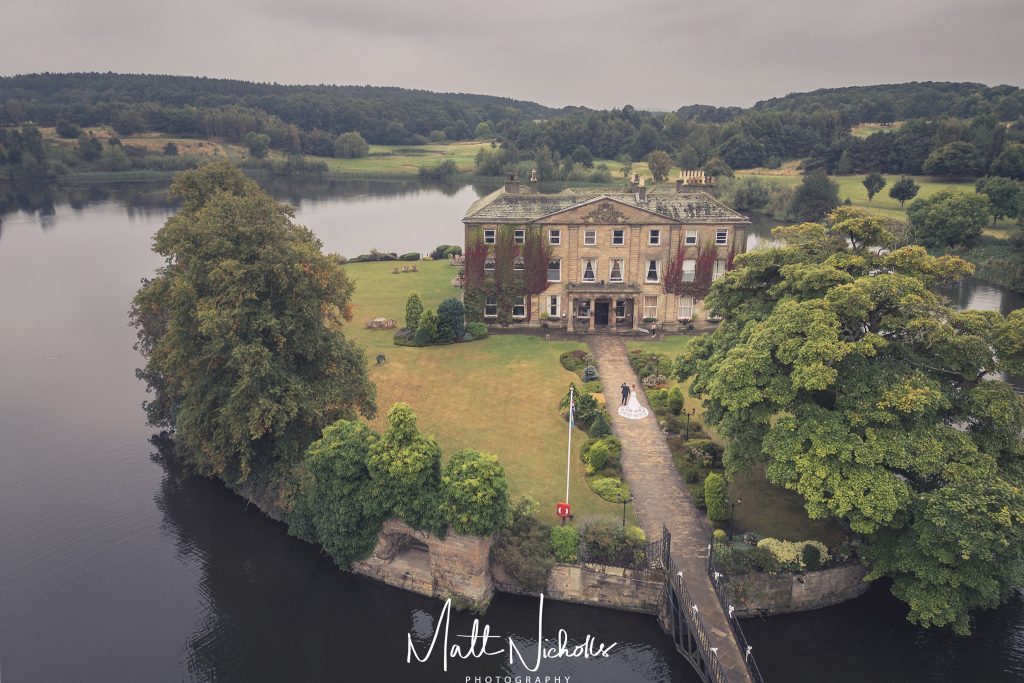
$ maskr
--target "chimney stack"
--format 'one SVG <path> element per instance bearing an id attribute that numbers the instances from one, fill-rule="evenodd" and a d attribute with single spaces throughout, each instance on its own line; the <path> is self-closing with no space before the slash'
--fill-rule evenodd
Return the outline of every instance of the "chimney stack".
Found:
<path id="1" fill-rule="evenodd" d="M 704 187 L 715 186 L 715 178 L 711 176 L 706 176 L 703 170 L 697 170 L 685 170 L 681 172 L 679 177 L 676 182 L 676 192 L 690 192 L 697 191 Z"/>
<path id="2" fill-rule="evenodd" d="M 637 193 L 640 180 L 640 176 L 635 171 L 631 179 L 629 188 L 631 193 Z"/>
<path id="3" fill-rule="evenodd" d="M 644 202 L 646 201 L 647 191 L 644 178 L 639 178 L 638 183 L 638 197 L 639 201 Z"/>
<path id="4" fill-rule="evenodd" d="M 504 186 L 504 189 L 507 194 L 518 194 L 520 190 L 520 184 L 514 171 L 508 173 L 508 177 Z"/>
<path id="5" fill-rule="evenodd" d="M 535 168 L 531 170 L 530 185 L 531 192 L 536 192 L 537 190 L 538 179 L 537 175 L 537 171 Z"/>
<path id="6" fill-rule="evenodd" d="M 683 192 L 684 179 L 682 170 L 676 180 L 676 192 L 679 193 Z"/>

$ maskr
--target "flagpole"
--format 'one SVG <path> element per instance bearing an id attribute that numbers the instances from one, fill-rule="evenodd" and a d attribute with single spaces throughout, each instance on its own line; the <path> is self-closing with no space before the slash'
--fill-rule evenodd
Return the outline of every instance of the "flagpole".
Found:
<path id="1" fill-rule="evenodd" d="M 574 424 L 574 387 L 570 385 L 569 419 L 567 457 L 566 484 L 565 502 L 569 504 L 569 483 L 571 460 L 571 444 L 572 432 Z"/>

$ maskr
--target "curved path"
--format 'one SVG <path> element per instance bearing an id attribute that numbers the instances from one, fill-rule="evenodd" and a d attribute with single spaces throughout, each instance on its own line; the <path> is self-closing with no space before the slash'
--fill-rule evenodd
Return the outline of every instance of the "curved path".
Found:
<path id="1" fill-rule="evenodd" d="M 751 681 L 730 627 L 706 571 L 707 556 L 711 537 L 703 512 L 696 508 L 674 464 L 665 438 L 653 413 L 645 419 L 633 420 L 622 417 L 613 409 L 608 411 L 614 433 L 622 441 L 622 463 L 625 477 L 633 495 L 633 504 L 642 528 L 649 539 L 661 538 L 663 523 L 671 533 L 671 556 L 683 574 L 683 582 L 695 602 L 709 638 L 718 650 L 719 659 L 730 681 Z M 639 388 L 639 400 L 645 407 L 650 408 L 640 383 L 630 364 L 622 338 L 613 336 L 595 336 L 587 340 L 603 385 L 616 388 L 624 381 Z M 611 402 L 618 398 L 618 390 L 605 393 Z"/>

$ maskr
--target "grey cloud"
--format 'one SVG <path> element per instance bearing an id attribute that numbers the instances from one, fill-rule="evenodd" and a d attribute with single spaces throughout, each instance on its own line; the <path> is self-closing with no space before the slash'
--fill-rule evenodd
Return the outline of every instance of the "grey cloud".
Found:
<path id="1" fill-rule="evenodd" d="M 627 3 L 586 0 L 393 0 L 386 2 L 343 0 L 179 0 L 174 4 L 159 0 L 8 0 L 4 13 L 24 29 L 8 33 L 0 44 L 0 68 L 5 74 L 38 71 L 104 70 L 206 75 L 290 83 L 357 83 L 494 94 L 538 101 L 549 105 L 634 106 L 670 109 L 693 103 L 748 105 L 759 99 L 813 88 L 907 80 L 961 80 L 1021 84 L 1020 64 L 1024 62 L 1024 4 L 1017 0 L 907 0 L 897 3 L 886 0 L 773 0 L 653 0 Z"/>

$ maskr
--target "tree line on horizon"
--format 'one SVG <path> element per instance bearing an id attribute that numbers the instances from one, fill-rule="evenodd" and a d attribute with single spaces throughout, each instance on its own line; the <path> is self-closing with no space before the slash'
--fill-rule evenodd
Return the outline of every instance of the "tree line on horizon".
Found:
<path id="1" fill-rule="evenodd" d="M 976 177 L 986 175 L 1005 148 L 1024 143 L 1024 90 L 1011 86 L 988 86 L 971 83 L 912 83 L 827 89 L 764 100 L 749 108 L 689 105 L 668 113 L 642 111 L 628 104 L 619 109 L 598 111 L 583 107 L 550 108 L 531 102 L 498 97 L 365 86 L 295 86 L 195 77 L 88 73 L 0 77 L 0 127 L 27 123 L 84 127 L 109 124 L 122 137 L 144 131 L 244 143 L 254 135 L 266 136 L 266 146 L 289 154 L 339 156 L 338 136 L 357 132 L 368 144 L 408 144 L 494 138 L 512 157 L 531 157 L 544 148 L 563 157 L 644 160 L 651 152 L 664 151 L 678 167 L 699 168 L 716 158 L 732 169 L 779 166 L 788 159 L 804 159 L 805 168 L 823 168 L 833 174 L 872 172 Z M 852 134 L 851 127 L 866 122 L 902 124 L 861 138 Z"/>

